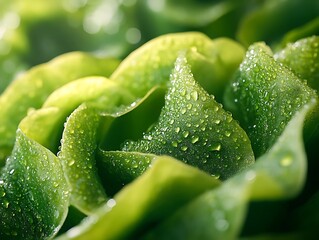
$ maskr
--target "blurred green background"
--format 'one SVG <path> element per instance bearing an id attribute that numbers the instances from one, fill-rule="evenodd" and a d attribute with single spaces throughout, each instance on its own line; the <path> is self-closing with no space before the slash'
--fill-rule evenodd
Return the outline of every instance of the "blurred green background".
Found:
<path id="1" fill-rule="evenodd" d="M 212 38 L 221 37 L 229 37 L 238 41 L 247 47 L 252 43 L 258 41 L 264 41 L 274 48 L 279 48 L 287 43 L 319 32 L 319 1 L 313 0 L 183 0 L 10 0 L 5 0 L 0 2 L 0 94 L 16 75 L 33 66 L 47 61 L 63 53 L 74 51 L 80 51 L 93 52 L 99 55 L 110 56 L 122 59 L 135 49 L 147 41 L 155 37 L 166 33 L 188 31 L 200 31 Z"/>

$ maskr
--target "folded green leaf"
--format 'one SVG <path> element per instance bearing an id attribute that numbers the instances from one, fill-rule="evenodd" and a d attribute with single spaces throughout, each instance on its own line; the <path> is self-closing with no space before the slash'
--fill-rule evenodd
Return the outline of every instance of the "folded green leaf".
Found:
<path id="1" fill-rule="evenodd" d="M 61 161 L 66 177 L 71 188 L 71 204 L 85 214 L 90 214 L 108 199 L 106 194 L 113 194 L 123 187 L 122 183 L 127 184 L 141 174 L 150 164 L 150 159 L 143 164 L 140 164 L 132 173 L 130 167 L 133 168 L 133 159 L 126 163 L 125 168 L 122 166 L 121 157 L 115 153 L 106 151 L 99 157 L 95 156 L 98 150 L 98 146 L 101 147 L 104 136 L 110 134 L 112 127 L 117 120 L 123 116 L 128 116 L 135 108 L 142 115 L 145 110 L 140 108 L 146 106 L 146 110 L 149 110 L 149 102 L 155 94 L 155 99 L 157 99 L 157 91 L 153 90 L 143 98 L 138 100 L 129 106 L 117 104 L 117 98 L 124 97 L 128 98 L 129 94 L 125 96 L 124 91 L 117 92 L 116 84 L 106 79 L 89 78 L 90 81 L 77 81 L 71 84 L 73 87 L 63 87 L 61 92 L 67 92 L 73 90 L 64 96 L 69 96 L 73 91 L 77 97 L 82 87 L 84 90 L 81 98 L 85 96 L 88 99 L 80 99 L 83 101 L 90 101 L 81 105 L 68 116 L 64 129 L 61 141 L 61 146 L 58 157 Z M 53 104 L 58 105 L 65 106 L 63 94 L 59 94 L 58 90 L 46 102 L 45 106 Z M 136 127 L 141 120 L 139 121 L 129 121 L 128 129 L 136 131 Z M 47 132 L 47 127 L 40 117 L 39 125 Z M 138 154 L 138 163 L 144 160 L 145 155 Z M 113 145 L 117 142 L 113 134 L 111 134 L 111 141 Z M 114 160 L 118 163 L 115 167 L 113 162 L 110 166 L 110 161 L 117 157 L 121 158 Z M 69 99 L 69 103 L 80 100 L 76 97 Z M 96 88 L 90 88 L 86 83 L 92 87 L 95 83 L 99 83 Z M 88 97 L 91 90 L 93 94 L 91 99 Z M 121 176 L 117 176 L 119 168 L 122 174 Z M 124 133 L 129 135 L 125 128 Z M 49 110 L 53 107 L 43 108 Z M 51 119 L 55 116 L 48 115 Z M 101 90 L 102 96 L 98 95 Z M 35 124 L 35 121 L 28 122 Z M 118 130 L 115 135 L 119 135 Z"/>
<path id="2" fill-rule="evenodd" d="M 103 105 L 105 110 L 110 112 L 122 104 L 132 101 L 130 94 L 113 82 L 106 78 L 102 77 L 87 77 L 85 78 L 79 79 L 63 86 L 51 94 L 40 109 L 29 113 L 21 122 L 19 126 L 24 131 L 26 135 L 54 152 L 57 152 L 63 129 L 63 125 L 66 119 L 72 112 L 75 109 L 84 102 L 95 102 L 95 104 Z"/>
<path id="3" fill-rule="evenodd" d="M 71 229 L 65 234 L 56 239 L 86 239 L 90 238 L 98 240 L 101 239 L 135 239 L 148 228 L 164 219 L 181 206 L 200 194 L 219 185 L 219 181 L 199 170 L 166 156 L 155 158 L 151 168 L 146 171 L 143 175 L 127 186 L 115 196 L 114 199 L 110 199 L 104 207 L 98 210 L 96 214 L 89 217 L 81 224 Z"/>
<path id="4" fill-rule="evenodd" d="M 240 232 L 246 214 L 248 190 L 246 186 L 240 183 L 233 182 L 230 184 L 222 185 L 215 189 L 204 193 L 190 202 L 190 203 L 176 211 L 174 214 L 166 219 L 147 233 L 142 239 L 154 239 L 191 240 L 195 239 L 212 240 L 236 239 Z"/>
<path id="5" fill-rule="evenodd" d="M 274 55 L 274 58 L 285 65 L 301 79 L 307 80 L 308 84 L 313 88 L 319 91 L 319 36 L 314 36 L 302 39 L 295 42 L 287 45 L 285 48 Z"/>
<path id="6" fill-rule="evenodd" d="M 0 184 L 0 239 L 46 239 L 52 237 L 58 232 L 66 217 L 69 203 L 69 189 L 66 183 L 63 171 L 60 163 L 55 155 L 37 143 L 30 139 L 20 130 L 17 130 L 17 137 L 13 151 L 5 166 L 1 171 Z"/>
<path id="7" fill-rule="evenodd" d="M 303 142 L 303 126 L 306 114 L 316 105 L 315 100 L 311 100 L 308 104 L 304 106 L 300 112 L 296 113 L 288 124 L 283 133 L 276 142 L 269 152 L 260 157 L 252 167 L 242 172 L 227 180 L 217 188 L 202 194 L 183 207 L 182 207 L 171 216 L 166 219 L 149 232 L 144 239 L 201 239 L 205 240 L 222 239 L 236 239 L 241 231 L 249 201 L 273 199 L 272 200 L 291 198 L 297 195 L 302 189 L 306 176 L 306 170 L 307 160 L 304 149 Z"/>
<path id="8" fill-rule="evenodd" d="M 0 165 L 3 165 L 5 157 L 9 155 L 13 146 L 15 137 L 15 132 L 19 123 L 27 114 L 30 109 L 39 108 L 50 94 L 56 89 L 69 82 L 81 77 L 93 75 L 109 76 L 118 65 L 118 61 L 110 58 L 98 58 L 84 53 L 74 52 L 59 57 L 48 63 L 37 66 L 33 68 L 12 82 L 10 86 L 4 91 L 0 97 Z"/>
<path id="9" fill-rule="evenodd" d="M 101 117 L 94 108 L 90 108 L 85 105 L 80 105 L 67 119 L 61 142 L 61 148 L 58 157 L 62 165 L 64 173 L 71 190 L 71 194 L 70 203 L 86 214 L 90 214 L 96 209 L 106 203 L 107 199 L 108 199 L 97 174 L 97 170 L 95 160 L 95 152 L 97 148 L 97 141 L 99 137 L 99 131 L 102 119 Z"/>
<path id="10" fill-rule="evenodd" d="M 212 40 L 203 34 L 194 32 L 182 33 L 164 35 L 152 40 L 130 54 L 113 73 L 110 78 L 114 80 L 126 89 L 130 90 L 136 97 L 142 97 L 152 88 L 158 85 L 165 86 L 168 82 L 170 73 L 174 66 L 175 61 L 181 51 L 188 51 L 188 58 L 191 66 L 194 67 L 193 71 L 196 79 L 202 84 L 206 86 L 215 94 L 221 91 L 242 60 L 244 53 L 242 46 L 229 39 L 223 38 Z"/>
<path id="11" fill-rule="evenodd" d="M 225 94 L 225 107 L 232 112 L 235 118 L 239 120 L 251 140 L 254 152 L 257 157 L 266 152 L 274 143 L 292 117 L 292 115 L 296 112 L 312 98 L 317 98 L 315 91 L 309 87 L 288 69 L 273 58 L 271 51 L 264 43 L 255 43 L 248 50 L 246 56 L 239 69 L 233 81 L 229 86 Z"/>
<path id="12" fill-rule="evenodd" d="M 163 154 L 170 155 L 191 165 L 196 166 L 214 175 L 225 179 L 246 168 L 254 162 L 254 157 L 248 137 L 238 124 L 233 119 L 230 113 L 226 112 L 218 102 L 196 83 L 184 55 L 177 59 L 176 64 L 171 77 L 171 85 L 165 99 L 165 104 L 158 121 L 149 132 L 144 134 L 143 139 L 136 141 L 130 141 L 126 142 L 123 148 L 124 151 L 134 151 L 161 155 Z"/>
<path id="13" fill-rule="evenodd" d="M 104 187 L 107 193 L 112 196 L 117 192 L 125 185 L 129 183 L 142 174 L 150 165 L 150 161 L 153 159 L 154 155 L 137 152 L 124 152 L 120 150 L 124 142 L 128 139 L 139 139 L 144 131 L 157 120 L 161 109 L 164 104 L 164 99 L 165 89 L 156 87 L 148 92 L 143 98 L 137 100 L 128 106 L 123 106 L 118 108 L 114 114 L 102 114 L 105 118 L 103 121 L 103 131 L 102 138 L 99 143 L 99 148 L 97 156 L 97 164 L 99 173 Z M 153 115 L 149 115 L 151 111 Z"/>
<path id="14" fill-rule="evenodd" d="M 307 115 L 317 106 L 318 100 L 315 98 L 311 98 L 300 110 L 296 112 L 288 123 L 283 132 L 278 138 L 273 146 L 269 150 L 268 152 L 257 159 L 251 170 L 247 170 L 246 172 L 235 177 L 244 179 L 252 185 L 251 199 L 263 199 L 290 198 L 296 196 L 302 189 L 306 180 L 307 164 L 307 158 L 304 147 L 303 136 L 304 123 Z M 233 181 L 237 181 L 239 180 L 234 178 Z"/>
<path id="15" fill-rule="evenodd" d="M 100 173 L 101 177 L 105 183 L 105 188 L 108 193 L 113 194 L 119 191 L 122 187 L 131 182 L 143 173 L 149 168 L 152 161 L 155 157 L 155 155 L 136 152 L 112 151 L 100 151 L 99 154 L 98 169 Z"/>

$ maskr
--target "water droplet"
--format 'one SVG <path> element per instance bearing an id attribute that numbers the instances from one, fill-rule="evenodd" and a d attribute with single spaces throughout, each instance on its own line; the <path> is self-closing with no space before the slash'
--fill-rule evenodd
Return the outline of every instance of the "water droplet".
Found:
<path id="1" fill-rule="evenodd" d="M 172 144 L 173 147 L 177 147 L 178 145 L 179 144 L 175 141 L 173 141 Z"/>
<path id="2" fill-rule="evenodd" d="M 72 166 L 75 162 L 76 161 L 72 159 L 72 161 L 71 159 L 68 163 L 68 166 Z"/>
<path id="3" fill-rule="evenodd" d="M 137 169 L 138 168 L 138 164 L 135 162 L 132 166 L 132 168 Z"/>
<path id="4" fill-rule="evenodd" d="M 207 97 L 205 96 L 201 96 L 201 100 L 204 101 L 208 100 L 207 99 Z"/>
<path id="5" fill-rule="evenodd" d="M 198 100 L 198 92 L 197 91 L 193 91 L 191 94 L 191 96 L 195 102 L 196 101 Z"/>
<path id="6" fill-rule="evenodd" d="M 220 151 L 221 149 L 221 144 L 219 143 L 214 143 L 216 144 L 212 144 L 209 148 L 210 151 Z"/>
<path id="7" fill-rule="evenodd" d="M 5 208 L 8 208 L 10 203 L 6 200 L 5 199 L 2 203 Z"/>
<path id="8" fill-rule="evenodd" d="M 292 164 L 293 160 L 291 156 L 289 155 L 285 156 L 285 157 L 281 159 L 280 164 L 281 166 L 286 167 Z"/>
<path id="9" fill-rule="evenodd" d="M 194 144 L 199 141 L 199 137 L 197 136 L 193 136 L 191 142 Z"/>
<path id="10" fill-rule="evenodd" d="M 181 109 L 181 114 L 185 114 L 187 110 L 184 108 Z"/>
<path id="11" fill-rule="evenodd" d="M 11 169 L 9 172 L 10 176 L 11 175 L 15 172 L 15 169 Z"/>
<path id="12" fill-rule="evenodd" d="M 3 197 L 7 194 L 3 191 L 3 192 L 0 193 L 0 196 Z"/>
<path id="13" fill-rule="evenodd" d="M 214 123 L 219 124 L 220 124 L 221 120 L 220 119 L 216 119 L 215 121 L 214 119 Z"/>
<path id="14" fill-rule="evenodd" d="M 184 131 L 183 134 L 184 138 L 187 138 L 189 135 L 189 131 Z"/>
<path id="15" fill-rule="evenodd" d="M 169 124 L 173 124 L 175 120 L 173 119 L 172 118 L 169 122 Z"/>
<path id="16" fill-rule="evenodd" d="M 150 141 L 154 138 L 150 135 L 145 135 L 142 137 L 146 140 Z"/>
<path id="17" fill-rule="evenodd" d="M 249 171 L 245 174 L 245 178 L 249 181 L 251 181 L 255 179 L 256 178 L 256 174 L 255 171 L 251 170 Z"/>
<path id="18" fill-rule="evenodd" d="M 230 123 L 233 119 L 231 115 L 229 116 L 227 116 L 226 119 L 227 123 Z"/>
<path id="19" fill-rule="evenodd" d="M 116 204 L 116 201 L 115 200 L 111 198 L 111 199 L 108 200 L 106 204 L 109 208 L 113 208 Z"/>
<path id="20" fill-rule="evenodd" d="M 182 146 L 181 149 L 183 151 L 185 151 L 189 148 L 186 146 Z"/>
<path id="21" fill-rule="evenodd" d="M 232 132 L 226 131 L 225 130 L 225 135 L 226 137 L 230 137 L 231 133 Z"/>
<path id="22" fill-rule="evenodd" d="M 189 109 L 189 111 L 192 107 L 192 104 L 188 103 L 190 104 L 187 104 L 187 109 Z"/>
<path id="23" fill-rule="evenodd" d="M 180 127 L 176 127 L 175 130 L 176 133 L 179 133 L 180 131 Z"/>
<path id="24" fill-rule="evenodd" d="M 216 179 L 219 179 L 220 178 L 220 174 L 217 173 L 215 174 L 210 175 Z"/>

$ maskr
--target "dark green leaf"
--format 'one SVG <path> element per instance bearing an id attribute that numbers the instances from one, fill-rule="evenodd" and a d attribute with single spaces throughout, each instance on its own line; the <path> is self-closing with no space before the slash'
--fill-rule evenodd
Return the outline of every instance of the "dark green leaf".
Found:
<path id="1" fill-rule="evenodd" d="M 69 189 L 65 179 L 61 165 L 55 155 L 37 143 L 30 139 L 20 130 L 17 130 L 17 137 L 13 151 L 5 166 L 1 171 L 0 184 L 0 239 L 46 239 L 55 235 L 59 230 L 67 214 L 69 199 Z"/>

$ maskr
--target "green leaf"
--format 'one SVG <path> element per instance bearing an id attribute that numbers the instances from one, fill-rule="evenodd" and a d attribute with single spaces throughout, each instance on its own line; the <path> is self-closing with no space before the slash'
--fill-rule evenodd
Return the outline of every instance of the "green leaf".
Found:
<path id="1" fill-rule="evenodd" d="M 61 142 L 60 152 L 58 153 L 58 157 L 62 165 L 65 176 L 67 181 L 70 186 L 71 192 L 70 204 L 73 205 L 86 214 L 90 214 L 99 207 L 106 203 L 107 197 L 99 178 L 95 161 L 95 152 L 97 148 L 97 143 L 99 136 L 99 131 L 101 123 L 101 117 L 97 112 L 95 108 L 90 108 L 85 105 L 80 105 L 67 119 Z"/>
<path id="2" fill-rule="evenodd" d="M 291 198 L 297 195 L 302 189 L 305 183 L 307 167 L 307 158 L 304 147 L 303 138 L 303 131 L 306 115 L 310 113 L 317 104 L 318 102 L 316 98 L 313 98 L 298 110 L 287 124 L 282 134 L 278 138 L 273 146 L 269 150 L 268 152 L 257 159 L 251 170 L 238 176 L 238 178 L 243 178 L 252 185 L 251 196 L 252 199 L 264 199 Z M 239 179 L 234 179 L 235 181 Z"/>
<path id="3" fill-rule="evenodd" d="M 164 154 L 172 156 L 194 166 L 198 167 L 211 174 L 225 179 L 246 168 L 254 163 L 254 158 L 250 143 L 246 134 L 232 117 L 230 113 L 226 112 L 219 103 L 195 82 L 194 78 L 191 72 L 190 66 L 187 61 L 184 55 L 177 59 L 176 64 L 171 77 L 171 85 L 165 98 L 165 103 L 158 121 L 149 132 L 145 133 L 142 139 L 135 141 L 130 141 L 126 142 L 123 148 L 124 151 L 134 151 L 160 155 Z"/>
<path id="4" fill-rule="evenodd" d="M 0 239 L 46 239 L 52 237 L 58 232 L 66 217 L 69 203 L 69 189 L 64 176 L 61 165 L 55 155 L 37 143 L 30 139 L 19 129 L 17 132 L 17 137 L 13 151 L 5 166 L 1 171 L 0 184 Z"/>
<path id="5" fill-rule="evenodd" d="M 309 87 L 288 69 L 273 58 L 271 50 L 264 43 L 255 43 L 248 50 L 246 56 L 239 69 L 233 81 L 226 90 L 225 97 L 225 107 L 233 113 L 234 118 L 238 119 L 250 138 L 255 155 L 258 157 L 267 151 L 281 134 L 286 125 L 294 114 L 306 103 L 311 99 L 316 97 L 315 91 Z"/>
<path id="6" fill-rule="evenodd" d="M 304 149 L 303 142 L 303 126 L 306 114 L 316 105 L 315 100 L 311 100 L 307 105 L 303 106 L 300 112 L 296 113 L 288 124 L 283 133 L 269 151 L 258 159 L 254 165 L 242 172 L 227 180 L 220 186 L 197 197 L 157 225 L 145 235 L 145 239 L 236 239 L 240 233 L 242 226 L 244 223 L 249 201 L 285 199 L 295 197 L 302 189 L 306 176 L 306 168 L 307 160 Z"/>
<path id="7" fill-rule="evenodd" d="M 206 86 L 208 85 L 210 90 L 215 94 L 221 91 L 242 60 L 244 53 L 243 47 L 237 43 L 229 39 L 223 38 L 212 40 L 203 34 L 195 32 L 179 33 L 163 35 L 150 41 L 130 54 L 113 73 L 110 78 L 114 80 L 126 89 L 130 90 L 132 94 L 138 97 L 142 97 L 152 88 L 158 85 L 165 86 L 167 84 L 176 59 L 181 51 L 188 51 L 188 58 L 192 67 L 194 62 L 194 73 L 196 80 Z"/>
<path id="8" fill-rule="evenodd" d="M 112 196 L 117 192 L 125 185 L 132 181 L 139 176 L 150 166 L 150 162 L 154 157 L 154 155 L 137 152 L 127 152 L 119 151 L 127 139 L 139 139 L 144 131 L 157 120 L 160 110 L 164 103 L 164 94 L 165 92 L 163 88 L 155 87 L 148 92 L 142 99 L 138 99 L 128 106 L 123 106 L 118 108 L 115 113 L 109 114 L 101 114 L 105 117 L 104 124 L 102 138 L 99 144 L 99 148 L 97 156 L 97 162 L 98 170 L 102 180 L 103 185 L 107 193 Z M 151 111 L 153 115 L 149 115 Z"/>
<path id="9" fill-rule="evenodd" d="M 69 82 L 81 77 L 93 75 L 109 76 L 118 65 L 118 61 L 110 58 L 98 58 L 88 54 L 77 52 L 76 52 L 63 55 L 47 63 L 35 67 L 25 73 L 12 82 L 0 97 L 0 125 L 0 165 L 3 164 L 5 157 L 9 155 L 13 146 L 15 137 L 15 133 L 19 123 L 27 114 L 32 109 L 40 108 L 48 96 L 56 89 Z"/>
<path id="10" fill-rule="evenodd" d="M 38 110 L 29 113 L 21 122 L 19 126 L 24 131 L 27 136 L 53 151 L 53 152 L 57 152 L 63 129 L 63 125 L 66 119 L 72 112 L 75 109 L 84 102 L 95 102 L 95 104 L 103 105 L 106 112 L 107 111 L 111 111 L 122 104 L 132 102 L 130 94 L 113 82 L 106 78 L 102 77 L 87 77 L 85 78 L 79 79 L 63 86 L 52 93 L 47 99 L 43 105 L 43 107 Z"/>
<path id="11" fill-rule="evenodd" d="M 313 88 L 319 91 L 319 36 L 314 36 L 302 39 L 301 39 L 293 43 L 289 44 L 283 49 L 275 54 L 274 57 L 277 61 L 282 63 L 285 65 L 301 79 L 307 80 L 308 84 Z"/>
<path id="12" fill-rule="evenodd" d="M 71 114 L 64 125 L 64 129 L 61 141 L 61 147 L 58 156 L 61 161 L 66 177 L 72 190 L 71 195 L 71 204 L 85 214 L 90 214 L 107 201 L 106 193 L 113 194 L 123 187 L 122 183 L 127 184 L 142 173 L 149 166 L 151 158 L 143 164 L 139 164 L 136 168 L 133 159 L 129 159 L 124 168 L 120 160 L 120 156 L 115 152 L 103 152 L 101 156 L 96 156 L 98 151 L 101 152 L 98 148 L 104 136 L 110 134 L 112 142 L 116 141 L 114 136 L 120 133 L 116 130 L 115 135 L 111 130 L 114 122 L 123 116 L 127 117 L 135 109 L 142 115 L 144 110 L 150 110 L 150 106 L 154 107 L 153 102 L 153 98 L 157 99 L 157 92 L 155 88 L 143 98 L 138 100 L 129 106 L 118 106 L 118 104 L 112 104 L 108 97 L 104 95 L 104 99 L 94 98 L 89 102 L 80 106 L 75 110 Z M 98 85 L 99 91 L 109 95 L 113 100 L 117 98 L 113 96 L 121 97 L 119 93 L 115 91 L 113 82 L 107 82 L 111 85 L 105 85 L 104 88 Z M 136 131 L 139 124 L 134 124 L 142 121 L 129 121 L 127 128 Z M 50 101 L 56 104 L 61 100 L 61 106 L 63 106 L 64 101 L 58 98 L 53 97 L 49 100 L 56 99 L 56 101 Z M 136 162 L 141 163 L 146 155 L 139 154 Z M 81 86 L 85 89 L 83 95 L 88 92 L 90 88 L 82 82 Z M 115 157 L 117 159 L 110 165 L 109 161 L 113 161 Z M 95 94 L 99 92 L 95 89 L 93 89 Z M 119 169 L 122 175 L 118 176 Z M 129 134 L 124 129 L 124 133 Z M 135 170 L 130 172 L 131 168 Z M 71 103 L 74 99 L 69 100 Z M 118 165 L 114 165 L 116 161 Z M 72 88 L 67 88 L 66 91 Z"/>
<path id="13" fill-rule="evenodd" d="M 166 156 L 162 156 L 157 158 L 153 163 L 151 168 L 146 171 L 143 175 L 124 188 L 110 200 L 104 207 L 98 210 L 96 214 L 89 217 L 79 225 L 71 229 L 65 234 L 56 239 L 85 239 L 92 238 L 97 240 L 102 239 L 134 239 L 138 238 L 139 234 L 148 228 L 164 219 L 181 206 L 200 194 L 219 185 L 219 181 L 199 170 Z"/>
<path id="14" fill-rule="evenodd" d="M 176 240 L 181 239 L 190 240 L 197 239 L 210 240 L 221 239 L 236 239 L 240 232 L 242 224 L 244 220 L 247 206 L 247 187 L 241 183 L 232 182 L 231 184 L 226 184 L 222 185 L 217 188 L 204 193 L 193 200 L 185 206 L 181 208 L 147 233 L 142 239 L 172 239 Z"/>
<path id="15" fill-rule="evenodd" d="M 282 38 L 287 31 L 294 29 L 310 21 L 318 16 L 319 6 L 316 1 L 310 0 L 306 0 L 302 1 L 298 0 L 283 0 L 279 1 L 275 0 L 271 0 L 265 1 L 258 7 L 244 15 L 240 23 L 237 33 L 237 37 L 242 44 L 248 46 L 258 41 L 264 41 L 270 44 L 274 43 Z M 292 19 L 291 12 L 299 12 Z"/>
<path id="16" fill-rule="evenodd" d="M 118 151 L 123 147 L 123 143 L 129 139 L 133 140 L 141 138 L 144 132 L 157 121 L 164 103 L 165 89 L 160 87 L 154 87 L 145 95 L 141 98 L 136 99 L 135 101 L 128 105 L 124 105 L 120 106 L 111 114 L 107 113 L 103 115 L 107 118 L 111 117 L 114 119 L 103 135 L 103 136 L 99 144 L 101 149 L 108 151 Z"/>
<path id="17" fill-rule="evenodd" d="M 316 17 L 300 27 L 297 28 L 292 30 L 285 34 L 279 45 L 279 47 L 284 48 L 287 44 L 295 42 L 303 38 L 309 37 L 314 35 L 318 35 L 319 33 L 319 17 Z"/>
<path id="18" fill-rule="evenodd" d="M 136 152 L 112 151 L 106 151 L 100 150 L 99 153 L 98 169 L 101 177 L 105 183 L 104 187 L 108 193 L 112 195 L 117 192 L 127 184 L 131 182 L 143 173 L 149 168 L 152 161 L 155 157 L 155 155 Z"/>
<path id="19" fill-rule="evenodd" d="M 234 1 L 216 1 L 212 2 L 198 1 L 175 1 L 163 0 L 163 7 L 157 10 L 151 9 L 154 11 L 153 14 L 161 14 L 161 18 L 167 18 L 174 22 L 187 26 L 198 27 L 207 25 L 212 22 L 216 21 L 223 16 L 227 14 L 237 7 L 238 3 Z M 191 10 L 192 14 L 188 14 Z"/>

